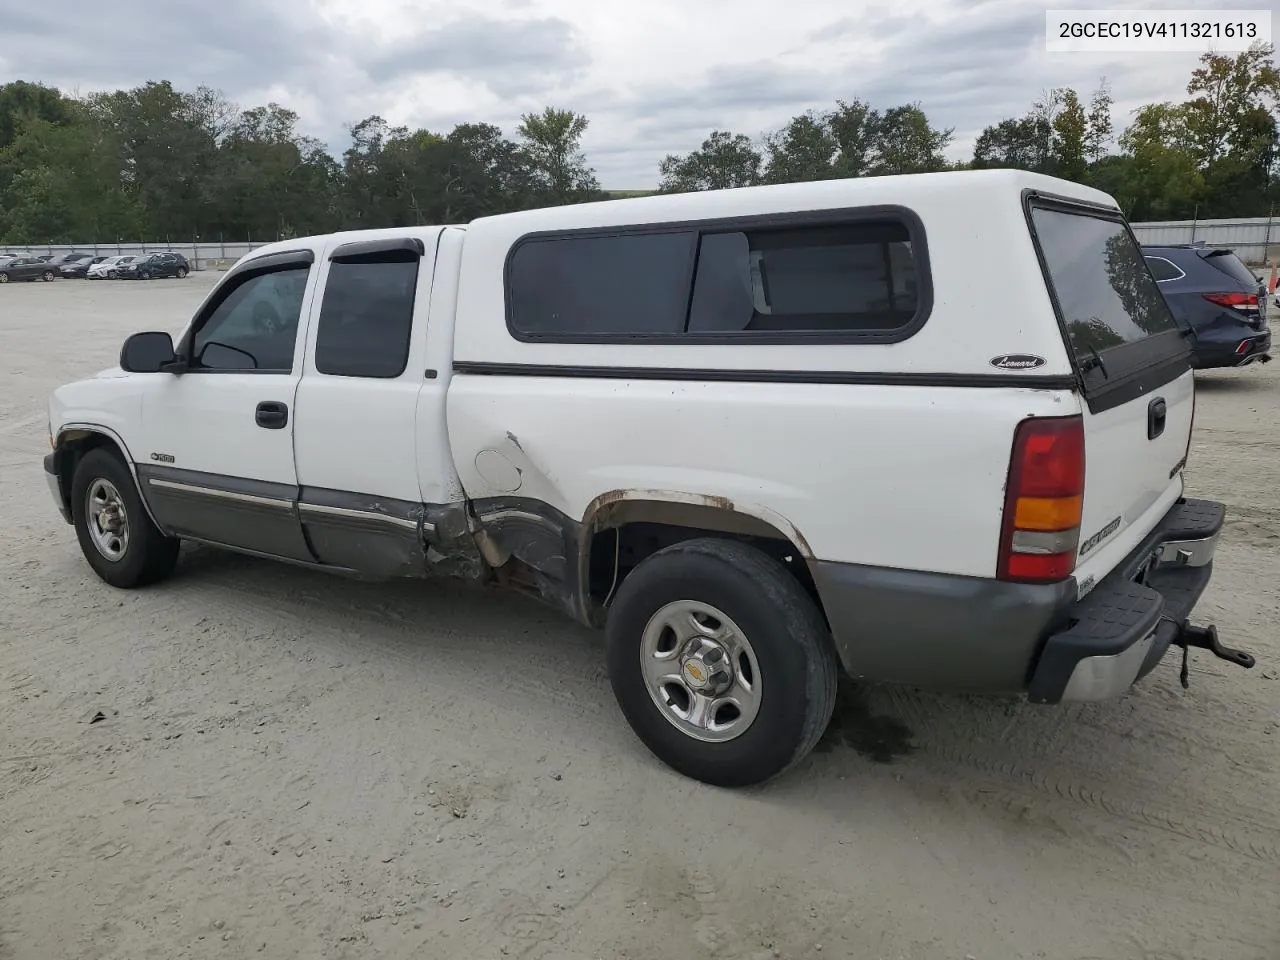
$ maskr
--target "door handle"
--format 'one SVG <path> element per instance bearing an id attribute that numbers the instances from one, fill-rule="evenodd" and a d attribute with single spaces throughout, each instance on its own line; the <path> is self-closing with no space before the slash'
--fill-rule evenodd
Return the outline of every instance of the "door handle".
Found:
<path id="1" fill-rule="evenodd" d="M 272 401 L 265 401 L 258 403 L 255 414 L 255 421 L 258 426 L 268 429 L 282 429 L 288 424 L 288 408 L 285 403 Z"/>
<path id="2" fill-rule="evenodd" d="M 1167 416 L 1167 404 L 1163 398 L 1157 397 L 1150 402 L 1148 409 L 1148 439 L 1153 440 L 1162 434 L 1165 427 Z"/>

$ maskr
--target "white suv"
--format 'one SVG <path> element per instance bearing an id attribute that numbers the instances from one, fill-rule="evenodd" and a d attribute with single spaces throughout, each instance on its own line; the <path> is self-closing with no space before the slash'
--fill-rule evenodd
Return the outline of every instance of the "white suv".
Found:
<path id="1" fill-rule="evenodd" d="M 92 567 L 111 585 L 135 588 L 169 574 L 183 539 L 361 575 L 422 577 L 443 572 L 529 591 L 606 634 L 609 672 L 621 707 L 642 741 L 674 768 L 711 783 L 741 786 L 774 776 L 811 750 L 832 715 L 838 667 L 856 678 L 1025 696 L 1043 703 L 1117 696 L 1154 667 L 1171 645 L 1206 647 L 1247 667 L 1253 662 L 1186 620 L 1207 582 L 1225 508 L 1181 495 L 1195 402 L 1187 348 L 1113 199 L 1078 185 L 1017 171 L 989 171 L 831 181 L 585 204 L 484 218 L 468 225 L 377 230 L 284 241 L 248 254 L 213 289 L 175 346 L 166 333 L 138 333 L 124 344 L 119 369 L 57 389 L 51 401 L 50 488 Z"/>

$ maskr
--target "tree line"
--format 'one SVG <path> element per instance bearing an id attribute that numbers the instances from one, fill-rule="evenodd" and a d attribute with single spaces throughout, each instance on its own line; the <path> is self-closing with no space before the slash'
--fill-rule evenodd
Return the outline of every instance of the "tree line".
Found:
<path id="1" fill-rule="evenodd" d="M 513 137 L 489 123 L 461 123 L 446 133 L 391 125 L 378 115 L 353 123 L 341 157 L 299 130 L 299 116 L 276 103 L 242 109 L 206 86 L 185 92 L 164 81 L 76 98 L 39 83 L 15 81 L 0 85 L 0 243 L 13 244 L 142 239 L 267 239 L 353 228 L 465 222 L 480 215 L 607 198 L 581 149 L 588 118 L 556 107 L 524 115 Z M 1280 107 L 1280 79 L 1271 45 L 1258 45 L 1235 56 L 1206 53 L 1188 79 L 1185 102 L 1145 104 L 1117 131 L 1113 95 L 1104 78 L 1086 99 L 1071 87 L 1045 90 L 1022 116 L 1005 118 L 981 131 L 970 159 L 956 163 L 945 159 L 955 131 L 933 125 L 920 103 L 879 108 L 853 97 L 825 111 L 810 111 L 759 137 L 713 129 L 698 149 L 661 160 L 659 192 L 676 192 L 825 179 L 962 169 L 1013 167 L 1052 174 L 1098 187 L 1116 197 L 1131 220 L 1261 216 L 1280 198 L 1280 144 L 1275 113 Z"/>
<path id="2" fill-rule="evenodd" d="M 669 155 L 660 163 L 661 189 L 673 192 L 857 176 L 916 173 L 958 169 L 1018 168 L 1057 176 L 1096 187 L 1114 196 L 1131 221 L 1266 215 L 1272 203 L 1280 201 L 1280 156 L 1276 112 L 1280 107 L 1280 79 L 1271 45 L 1258 44 L 1234 57 L 1206 52 L 1186 83 L 1187 101 L 1147 104 L 1133 112 L 1131 120 L 1118 132 L 1114 125 L 1114 97 L 1104 77 L 1086 101 L 1071 87 L 1045 90 L 1023 115 L 1003 119 L 980 132 L 971 159 L 953 164 L 943 156 L 954 139 L 954 129 L 934 127 L 918 103 L 880 110 L 860 100 L 838 101 L 832 110 L 808 112 L 757 139 L 726 130 L 714 130 L 698 149 L 684 155 Z"/>

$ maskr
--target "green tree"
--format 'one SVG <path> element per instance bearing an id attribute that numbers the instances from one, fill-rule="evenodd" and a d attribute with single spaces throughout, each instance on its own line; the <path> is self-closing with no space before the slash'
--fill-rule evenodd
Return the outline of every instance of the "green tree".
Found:
<path id="1" fill-rule="evenodd" d="M 1044 156 L 1043 152 L 1044 132 L 1038 120 L 1030 116 L 1006 119 L 984 129 L 976 140 L 972 164 L 973 169 L 998 168 L 1021 169 L 1036 172 L 1043 172 Z"/>
<path id="2" fill-rule="evenodd" d="M 941 171 L 947 166 L 943 154 L 955 135 L 952 128 L 942 129 L 933 127 L 918 103 L 887 109 L 875 125 L 876 136 L 867 172 L 872 175 L 906 174 Z"/>
<path id="3" fill-rule="evenodd" d="M 1112 107 L 1114 102 L 1107 79 L 1103 77 L 1091 98 L 1085 137 L 1085 151 L 1088 161 L 1092 164 L 1098 163 L 1105 155 L 1113 137 Z"/>
<path id="4" fill-rule="evenodd" d="M 827 116 L 814 113 L 806 113 L 795 117 L 783 128 L 765 137 L 767 159 L 763 178 L 764 182 L 774 184 L 822 180 L 836 176 L 834 162 L 837 156 L 838 144 L 832 132 Z"/>
<path id="5" fill-rule="evenodd" d="M 57 125 L 66 125 L 74 120 L 74 105 L 57 90 L 42 84 L 17 80 L 9 83 L 0 84 L 0 150 L 7 148 L 17 139 L 24 124 L 32 121 L 41 120 Z"/>
<path id="6" fill-rule="evenodd" d="M 543 183 L 543 192 L 550 203 L 569 203 L 598 198 L 600 191 L 599 185 L 582 152 L 581 141 L 589 125 L 586 117 L 573 111 L 547 107 L 540 114 L 524 114 L 518 132 Z"/>
<path id="7" fill-rule="evenodd" d="M 1280 108 L 1280 74 L 1273 61 L 1275 51 L 1272 45 L 1259 43 L 1233 57 L 1209 52 L 1203 55 L 1187 86 L 1187 92 L 1193 96 L 1186 105 L 1184 118 L 1187 132 L 1202 165 L 1207 166 L 1230 153 L 1256 156 L 1258 149 L 1259 115 L 1273 113 Z"/>
<path id="8" fill-rule="evenodd" d="M 1076 92 L 1071 88 L 1062 88 L 1058 93 L 1060 106 L 1052 122 L 1053 133 L 1054 162 L 1058 176 L 1079 182 L 1085 179 L 1087 171 L 1086 143 L 1088 135 L 1088 118 Z"/>
<path id="9" fill-rule="evenodd" d="M 672 154 L 666 156 L 660 163 L 660 191 L 669 193 L 698 191 L 749 186 L 761 181 L 762 156 L 749 137 L 720 130 L 712 132 L 699 148 L 683 156 Z"/>

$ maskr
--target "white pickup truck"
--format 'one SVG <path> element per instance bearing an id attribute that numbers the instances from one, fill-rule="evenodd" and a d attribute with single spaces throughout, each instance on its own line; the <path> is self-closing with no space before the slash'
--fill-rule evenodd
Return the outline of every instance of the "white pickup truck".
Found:
<path id="1" fill-rule="evenodd" d="M 175 345 L 167 333 L 138 333 L 125 341 L 118 368 L 59 388 L 50 399 L 49 485 L 88 562 L 107 584 L 129 589 L 159 580 L 174 568 L 182 539 L 368 577 L 452 575 L 522 588 L 605 633 L 609 674 L 622 710 L 644 744 L 678 771 L 713 784 L 745 785 L 775 776 L 813 748 L 831 717 L 839 668 L 855 678 L 1024 696 L 1043 704 L 1120 695 L 1177 644 L 1252 665 L 1186 618 L 1208 582 L 1224 506 L 1182 497 L 1195 401 L 1187 348 L 1113 199 L 1069 182 L 1010 170 L 835 181 L 614 201 L 493 216 L 466 225 L 366 231 L 284 241 L 246 255 L 212 290 Z"/>

